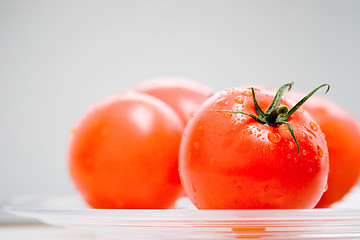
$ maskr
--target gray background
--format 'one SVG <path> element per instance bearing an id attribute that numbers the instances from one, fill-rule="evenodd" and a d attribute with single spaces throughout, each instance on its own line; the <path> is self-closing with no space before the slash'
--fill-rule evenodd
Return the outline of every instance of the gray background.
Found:
<path id="1" fill-rule="evenodd" d="M 34 194 L 65 195 L 75 193 L 67 172 L 67 149 L 70 130 L 90 105 L 123 89 L 129 89 L 138 82 L 154 77 L 168 75 L 186 77 L 208 85 L 216 90 L 242 85 L 257 84 L 278 87 L 284 83 L 295 81 L 294 89 L 308 91 L 323 83 L 330 83 L 332 88 L 327 97 L 336 101 L 351 111 L 356 118 L 360 119 L 359 101 L 360 55 L 360 1 L 255 1 L 76 1 L 20 1 L 0 0 L 0 201 L 21 195 Z M 2 213 L 0 218 L 9 218 Z"/>

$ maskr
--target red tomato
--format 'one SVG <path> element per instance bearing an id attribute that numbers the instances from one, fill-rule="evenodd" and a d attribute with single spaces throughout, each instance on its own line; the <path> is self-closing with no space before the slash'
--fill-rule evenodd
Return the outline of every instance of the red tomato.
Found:
<path id="1" fill-rule="evenodd" d="M 360 143 L 360 128 L 353 116 L 343 108 L 337 104 L 325 98 L 319 97 L 311 97 L 302 107 L 317 121 L 325 135 L 328 147 L 330 162 L 330 168 L 328 180 L 328 187 L 316 207 L 327 207 L 343 198 L 353 187 L 358 181 L 360 174 L 360 159 L 359 155 Z M 302 98 L 303 94 L 299 92 L 289 92 L 286 96 L 294 100 L 298 100 Z"/>
<path id="2" fill-rule="evenodd" d="M 187 195 L 196 207 L 200 209 L 226 209 L 313 208 L 319 200 L 325 188 L 328 174 L 328 151 L 324 136 L 317 124 L 305 111 L 297 110 L 289 117 L 287 109 L 295 104 L 281 98 L 282 92 L 277 98 L 280 102 L 273 105 L 274 93 L 265 91 L 261 89 L 255 89 L 253 93 L 250 88 L 234 88 L 220 92 L 207 100 L 189 121 L 185 129 L 180 147 L 179 160 L 179 170 L 182 183 Z M 255 94 L 259 108 L 264 110 L 272 106 L 271 112 L 279 115 L 269 114 L 266 110 L 265 115 L 272 115 L 267 123 L 262 123 L 247 115 L 238 111 L 247 112 L 259 118 L 259 110 L 255 110 L 253 95 Z M 295 140 L 288 127 L 289 123 L 292 127 Z M 285 123 L 273 123 L 285 119 Z M 220 112 L 224 110 L 234 112 Z"/>
<path id="3" fill-rule="evenodd" d="M 164 77 L 158 78 L 150 79 L 139 84 L 134 88 L 135 91 L 145 93 L 153 96 L 163 101 L 172 107 L 181 117 L 185 123 L 190 119 L 192 115 L 205 100 L 211 96 L 213 92 L 210 88 L 205 85 L 198 83 L 188 79 L 177 77 Z"/>
<path id="4" fill-rule="evenodd" d="M 69 153 L 69 168 L 74 183 L 86 201 L 94 208 L 168 208 L 173 204 L 182 189 L 178 173 L 178 150 L 184 125 L 179 117 L 168 105 L 153 97 L 140 93 L 124 92 L 98 104 L 85 115 L 74 130 Z"/>

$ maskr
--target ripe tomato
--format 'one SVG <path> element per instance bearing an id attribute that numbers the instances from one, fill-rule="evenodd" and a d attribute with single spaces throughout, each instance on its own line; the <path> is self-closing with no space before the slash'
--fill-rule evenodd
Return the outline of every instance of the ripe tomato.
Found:
<path id="1" fill-rule="evenodd" d="M 328 152 L 324 134 L 309 114 L 300 109 L 296 111 L 288 111 L 288 107 L 293 107 L 293 103 L 281 98 L 284 90 L 292 84 L 288 84 L 280 88 L 277 94 L 260 89 L 242 88 L 234 88 L 223 91 L 213 96 L 206 101 L 189 121 L 185 129 L 180 147 L 179 158 L 179 169 L 181 181 L 188 196 L 195 206 L 200 209 L 240 209 L 295 208 L 313 208 L 319 200 L 325 188 L 328 174 Z M 262 109 L 269 109 L 264 113 L 265 119 L 260 116 Z M 252 117 L 265 121 L 260 122 Z"/>
<path id="2" fill-rule="evenodd" d="M 325 98 L 315 96 L 307 101 L 302 107 L 317 121 L 325 135 L 328 147 L 330 166 L 327 191 L 324 193 L 316 207 L 327 207 L 343 198 L 356 184 L 360 175 L 360 159 L 359 155 L 360 143 L 360 128 L 353 116 L 341 106 Z M 301 99 L 302 93 L 298 92 L 290 92 L 285 95 L 294 100 Z"/>
<path id="3" fill-rule="evenodd" d="M 148 94 L 160 99 L 172 107 L 180 116 L 185 123 L 190 119 L 192 115 L 204 101 L 212 95 L 212 90 L 207 86 L 193 81 L 188 79 L 177 77 L 162 77 L 160 78 L 150 79 L 139 84 L 134 88 L 135 91 Z"/>
<path id="4" fill-rule="evenodd" d="M 71 176 L 75 185 L 89 205 L 95 208 L 168 208 L 173 204 L 182 189 L 178 173 L 178 151 L 182 133 L 184 127 L 180 118 L 168 105 L 153 97 L 140 93 L 124 92 L 98 104 L 83 117 L 74 130 L 69 153 L 69 165 Z"/>

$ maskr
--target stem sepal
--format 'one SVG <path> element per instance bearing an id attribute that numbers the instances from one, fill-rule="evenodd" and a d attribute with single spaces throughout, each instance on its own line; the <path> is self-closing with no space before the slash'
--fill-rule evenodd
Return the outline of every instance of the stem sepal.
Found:
<path id="1" fill-rule="evenodd" d="M 285 105 L 279 106 L 280 102 L 285 91 L 287 88 L 289 92 L 295 82 L 291 82 L 280 87 L 276 93 L 274 98 L 271 104 L 268 109 L 264 112 L 260 107 L 257 101 L 255 94 L 254 88 L 251 87 L 252 96 L 254 104 L 255 111 L 257 115 L 252 114 L 244 111 L 236 110 L 216 110 L 219 112 L 239 113 L 242 114 L 247 115 L 251 117 L 260 123 L 275 127 L 281 126 L 283 123 L 287 127 L 293 138 L 297 147 L 299 156 L 301 156 L 299 143 L 296 138 L 295 134 L 291 125 L 287 120 L 316 92 L 323 87 L 327 87 L 325 94 L 329 91 L 331 85 L 327 84 L 323 84 L 316 88 L 303 98 L 290 109 Z"/>

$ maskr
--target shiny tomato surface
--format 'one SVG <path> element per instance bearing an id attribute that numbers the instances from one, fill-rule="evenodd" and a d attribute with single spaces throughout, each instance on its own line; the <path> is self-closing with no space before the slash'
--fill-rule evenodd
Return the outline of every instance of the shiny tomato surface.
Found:
<path id="1" fill-rule="evenodd" d="M 196 207 L 200 209 L 265 209 L 312 208 L 316 205 L 325 190 L 329 168 L 327 147 L 324 135 L 318 125 L 309 114 L 299 108 L 287 121 L 291 124 L 299 146 L 299 151 L 290 132 L 285 125 L 273 126 L 261 123 L 249 116 L 240 113 L 218 112 L 222 110 L 240 110 L 256 115 L 252 93 L 248 87 L 229 89 L 214 95 L 206 101 L 189 121 L 185 129 L 180 147 L 179 160 L 179 170 L 182 183 L 187 195 Z M 261 109 L 266 110 L 274 99 L 274 93 L 255 88 L 256 98 Z M 291 108 L 295 103 L 282 99 L 280 104 Z"/>
<path id="2" fill-rule="evenodd" d="M 325 135 L 328 147 L 330 166 L 327 191 L 325 192 L 316 207 L 327 207 L 343 198 L 356 184 L 359 180 L 360 172 L 360 157 L 359 153 L 360 147 L 360 128 L 355 118 L 345 108 L 334 102 L 323 97 L 313 96 L 302 107 L 317 121 Z M 285 95 L 293 100 L 298 101 L 305 95 L 299 92 L 290 92 Z"/>
<path id="3" fill-rule="evenodd" d="M 210 87 L 207 86 L 189 79 L 177 77 L 158 77 L 160 78 L 155 78 L 144 81 L 135 86 L 134 90 L 138 92 L 145 93 L 155 97 L 163 101 L 172 107 L 180 116 L 185 123 L 190 119 L 192 115 L 199 107 L 205 100 L 211 96 L 213 92 Z"/>
<path id="4" fill-rule="evenodd" d="M 96 105 L 81 119 L 74 130 L 70 145 L 69 156 L 69 167 L 71 176 L 76 187 L 88 203 L 95 208 L 167 208 L 172 206 L 182 188 L 180 182 L 178 172 L 178 151 L 183 128 L 183 123 L 176 113 L 167 105 L 158 99 L 141 93 L 123 92 Z"/>

